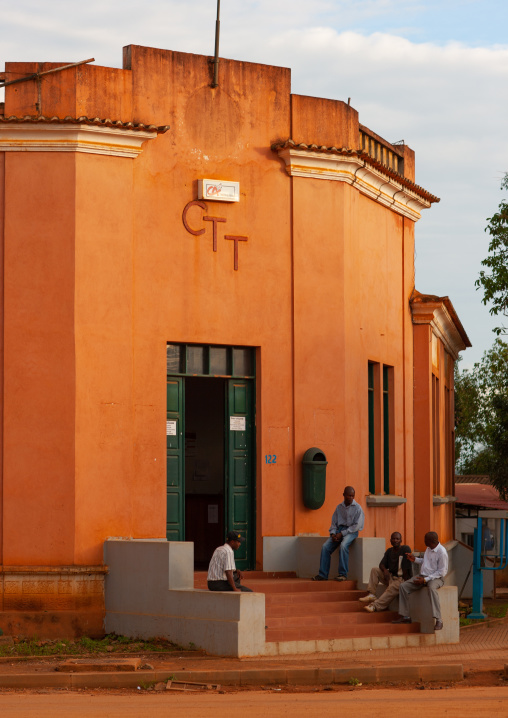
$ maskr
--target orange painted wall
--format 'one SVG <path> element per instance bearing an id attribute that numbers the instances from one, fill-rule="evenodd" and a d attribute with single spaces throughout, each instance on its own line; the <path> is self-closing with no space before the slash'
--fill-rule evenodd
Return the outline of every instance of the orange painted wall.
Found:
<path id="1" fill-rule="evenodd" d="M 3 380 L 4 370 L 4 303 L 3 280 L 0 292 L 0 565 L 3 565 L 3 439 L 4 393 L 3 388 L 4 384 Z M 0 152 L 0 276 L 3 277 L 4 273 L 4 234 L 5 212 L 5 153 Z"/>
<path id="2" fill-rule="evenodd" d="M 439 437 L 439 471 L 438 496 L 445 497 L 453 494 L 454 471 L 452 476 L 449 468 L 446 463 L 445 443 L 454 424 L 453 418 L 454 414 L 452 409 L 451 414 L 451 426 L 446 425 L 446 418 L 445 404 L 447 400 L 445 389 L 445 384 L 449 387 L 453 403 L 453 361 L 445 362 L 446 350 L 442 341 L 438 339 L 437 343 L 438 365 L 433 365 L 433 371 L 439 380 L 439 419 L 438 423 Z M 433 507 L 432 524 L 432 530 L 436 531 L 443 543 L 452 540 L 455 536 L 454 528 L 455 506 L 453 502 Z"/>
<path id="3" fill-rule="evenodd" d="M 420 511 L 418 486 L 413 490 L 413 339 L 409 300 L 414 284 L 414 224 L 341 182 L 290 177 L 271 145 L 279 138 L 355 147 L 358 135 L 358 113 L 343 103 L 291 95 L 288 69 L 221 60 L 219 88 L 210 89 L 210 65 L 206 57 L 131 46 L 124 51 L 125 70 L 89 67 L 52 74 L 42 85 L 42 109 L 45 115 L 97 116 L 172 127 L 167 133 L 145 143 L 137 159 L 87 154 L 6 153 L 5 286 L 5 389 L 4 562 L 16 564 L 101 564 L 103 540 L 108 536 L 159 537 L 165 536 L 165 395 L 167 341 L 256 346 L 258 353 L 257 400 L 257 560 L 262 561 L 262 537 L 314 532 L 325 534 L 345 484 L 353 484 L 365 509 L 368 491 L 367 366 L 369 359 L 394 366 L 395 464 L 393 492 L 408 499 L 400 508 L 368 508 L 364 536 L 387 536 L 397 528 L 412 545 L 415 502 Z M 196 206 L 189 213 L 190 225 L 207 229 L 202 237 L 188 234 L 181 219 L 185 205 L 196 198 L 198 177 L 239 180 L 242 200 L 237 204 L 207 203 L 207 214 L 227 221 L 218 225 L 217 252 L 212 250 L 212 229 Z M 329 460 L 326 504 L 313 512 L 302 505 L 300 461 L 305 450 L 317 444 Z M 6 115 L 35 113 L 34 83 L 22 83 L 6 94 Z M 239 248 L 239 271 L 233 270 L 233 245 L 223 234 L 248 236 Z M 34 72 L 34 64 L 9 64 L 10 72 Z M 278 454 L 275 466 L 262 462 L 264 454 Z M 406 150 L 409 175 L 414 168 L 412 151 Z"/>
<path id="4" fill-rule="evenodd" d="M 76 540 L 75 561 L 79 564 L 100 563 L 104 536 L 137 534 L 136 518 L 138 514 L 144 515 L 143 504 L 150 492 L 150 484 L 145 488 L 145 477 L 134 472 L 133 459 L 134 434 L 133 429 L 133 326 L 132 293 L 134 275 L 133 256 L 133 162 L 122 158 L 79 154 L 77 159 L 76 202 L 76 270 L 75 318 L 76 360 Z M 159 527 L 160 512 L 152 511 L 147 535 L 152 535 Z"/>
<path id="5" fill-rule="evenodd" d="M 450 467 L 446 462 L 445 443 L 448 439 L 453 425 L 453 404 L 450 413 L 450 426 L 446 425 L 445 404 L 446 400 L 445 383 L 449 388 L 453 402 L 453 362 L 449 356 L 449 364 L 445 364 L 445 348 L 443 342 L 433 335 L 430 320 L 428 324 L 414 326 L 414 394 L 415 398 L 414 413 L 415 439 L 415 504 L 418 508 L 415 514 L 415 542 L 418 550 L 425 550 L 424 536 L 427 531 L 436 531 L 442 543 L 452 540 L 454 536 L 454 502 L 434 505 L 433 496 L 448 497 L 453 491 L 453 478 Z M 439 380 L 439 395 L 438 442 L 434 435 L 432 385 L 432 374 Z M 434 487 L 434 443 L 438 444 L 439 479 Z M 436 345 L 434 360 L 432 347 L 433 341 Z"/>
<path id="6" fill-rule="evenodd" d="M 297 491 L 296 533 L 326 532 L 333 511 L 347 483 L 356 487 L 358 501 L 365 507 L 368 493 L 368 433 L 367 368 L 369 360 L 394 366 L 395 376 L 395 481 L 393 493 L 406 497 L 409 504 L 396 508 L 371 508 L 366 511 L 365 535 L 387 536 L 397 528 L 412 542 L 412 430 L 405 422 L 404 401 L 407 415 L 412 413 L 412 328 L 408 300 L 412 288 L 413 272 L 403 253 L 411 253 L 413 248 L 412 227 L 406 228 L 401 217 L 372 202 L 346 184 L 294 177 L 293 184 L 295 280 L 295 423 L 296 467 L 307 447 L 316 445 L 324 450 L 329 461 L 326 503 L 318 512 L 305 509 Z"/>
<path id="7" fill-rule="evenodd" d="M 415 504 L 418 508 L 415 514 L 415 527 L 416 547 L 419 551 L 425 549 L 423 538 L 426 532 L 433 529 L 433 512 L 432 455 L 432 336 L 430 325 L 416 325 L 414 329 L 414 379 L 415 385 L 414 418 L 415 445 L 414 450 L 415 474 Z"/>
<path id="8" fill-rule="evenodd" d="M 11 153 L 5 155 L 4 294 L 4 413 L 3 478 L 3 562 L 7 565 L 40 564 L 55 565 L 72 563 L 74 558 L 74 460 L 75 436 L 74 265 L 75 158 L 73 154 L 53 154 L 49 162 L 48 153 Z"/>

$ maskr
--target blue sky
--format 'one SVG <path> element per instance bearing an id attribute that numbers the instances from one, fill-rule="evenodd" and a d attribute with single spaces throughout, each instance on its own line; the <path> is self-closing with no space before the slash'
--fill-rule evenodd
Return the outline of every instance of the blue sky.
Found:
<path id="1" fill-rule="evenodd" d="M 375 0 L 365 2 L 361 1 L 354 3 L 328 2 L 331 7 L 330 17 L 333 21 L 336 28 L 340 29 L 343 6 L 349 7 L 345 20 L 350 29 L 367 35 L 379 31 L 407 38 L 415 42 L 430 42 L 443 44 L 453 41 L 466 43 L 471 46 L 484 46 L 496 44 L 506 44 L 506 26 L 502 23 L 508 19 L 507 3 L 500 0 L 446 0 L 439 2 L 429 0 L 393 2 L 388 0 L 384 2 Z"/>
<path id="2" fill-rule="evenodd" d="M 292 68 L 292 92 L 346 100 L 351 96 L 351 103 L 359 112 L 361 122 L 390 141 L 405 140 L 416 152 L 416 182 L 441 198 L 441 203 L 424 212 L 416 227 L 416 287 L 424 293 L 449 295 L 474 346 L 464 354 L 464 367 L 479 359 L 495 338 L 491 328 L 496 324 L 473 286 L 489 244 L 483 228 L 503 197 L 499 187 L 504 173 L 508 171 L 508 2 L 499 0 L 257 0 L 221 0 L 221 56 Z M 211 55 L 214 47 L 216 0 L 156 0 L 143 4 L 138 1 L 89 0 L 82 4 L 59 0 L 19 0 L 2 8 L 2 38 L 0 62 L 28 60 L 73 62 L 95 56 L 97 64 L 120 67 L 123 45 L 136 44 Z"/>

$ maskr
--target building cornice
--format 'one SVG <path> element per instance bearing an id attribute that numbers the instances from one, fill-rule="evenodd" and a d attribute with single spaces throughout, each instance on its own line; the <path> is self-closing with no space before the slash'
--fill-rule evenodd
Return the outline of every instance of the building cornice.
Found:
<path id="1" fill-rule="evenodd" d="M 456 360 L 460 351 L 472 346 L 462 326 L 448 297 L 427 297 L 415 291 L 415 296 L 411 301 L 411 306 L 413 325 L 429 324 L 433 332 L 443 343 L 449 354 Z"/>
<path id="2" fill-rule="evenodd" d="M 143 143 L 166 131 L 168 127 L 117 122 L 109 120 L 91 119 L 84 117 L 76 119 L 68 117 L 63 119 L 57 118 L 8 117 L 10 118 L 0 118 L 0 151 L 47 152 L 75 152 L 132 158 L 137 157 L 142 150 Z"/>
<path id="3" fill-rule="evenodd" d="M 352 185 L 365 195 L 386 207 L 414 221 L 420 219 L 422 210 L 430 207 L 432 203 L 440 200 L 410 181 L 359 151 L 347 149 L 329 148 L 301 144 L 297 145 L 290 140 L 272 147 L 285 162 L 287 173 L 292 176 L 339 181 Z"/>

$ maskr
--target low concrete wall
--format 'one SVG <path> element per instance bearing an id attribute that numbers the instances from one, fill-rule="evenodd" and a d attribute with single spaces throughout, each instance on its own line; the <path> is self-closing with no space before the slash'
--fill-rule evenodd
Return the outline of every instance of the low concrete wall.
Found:
<path id="1" fill-rule="evenodd" d="M 310 578 L 318 573 L 320 560 L 321 548 L 327 537 L 319 536 L 304 536 L 286 537 L 263 537 L 263 571 L 295 571 L 299 578 Z M 381 538 L 358 537 L 350 547 L 349 578 L 357 581 L 358 589 L 366 589 L 368 582 L 371 568 L 378 565 L 385 551 L 385 540 Z M 330 576 L 337 575 L 338 555 L 337 551 L 332 555 L 331 570 Z"/>
<path id="2" fill-rule="evenodd" d="M 421 633 L 428 634 L 435 634 L 436 644 L 444 643 L 449 644 L 458 643 L 460 630 L 458 606 L 458 591 L 456 586 L 445 585 L 438 590 L 443 624 L 443 630 L 434 633 L 435 620 L 432 615 L 431 606 L 427 591 L 425 588 L 410 595 L 410 614 L 413 621 L 421 624 Z M 388 610 L 399 612 L 399 600 L 397 595 L 390 603 Z M 378 597 L 382 595 L 384 588 L 381 583 L 375 592 Z"/>
<path id="3" fill-rule="evenodd" d="M 132 540 L 110 539 L 104 543 L 105 564 L 110 568 L 105 585 L 106 618 L 105 623 L 106 631 L 128 636 L 144 638 L 163 636 L 183 646 L 193 644 L 216 655 L 241 656 L 255 656 L 263 653 L 265 644 L 265 600 L 263 594 L 247 593 L 215 593 L 193 589 L 193 544 L 186 542 L 169 542 L 165 540 Z"/>
<path id="4" fill-rule="evenodd" d="M 299 537 L 291 536 L 279 536 L 277 537 L 263 537 L 263 571 L 270 572 L 284 572 L 288 571 L 297 572 L 297 547 Z"/>
<path id="5" fill-rule="evenodd" d="M 437 591 L 439 595 L 443 625 L 443 629 L 435 633 L 436 644 L 451 644 L 459 642 L 459 620 L 457 590 L 457 586 L 444 586 Z M 434 633 L 434 626 L 435 622 L 432 614 L 430 601 L 427 589 L 423 588 L 421 590 L 413 593 L 410 597 L 410 611 L 412 619 L 420 623 L 420 628 L 422 634 Z"/>

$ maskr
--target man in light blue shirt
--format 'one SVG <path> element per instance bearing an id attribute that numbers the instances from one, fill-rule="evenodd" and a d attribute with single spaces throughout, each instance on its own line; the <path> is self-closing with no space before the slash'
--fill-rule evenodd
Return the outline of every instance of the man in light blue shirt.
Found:
<path id="1" fill-rule="evenodd" d="M 353 487 L 347 486 L 343 492 L 344 501 L 337 506 L 333 515 L 331 526 L 329 530 L 330 537 L 322 546 L 319 573 L 312 579 L 316 581 L 328 580 L 332 553 L 339 548 L 339 562 L 338 575 L 334 580 L 341 581 L 347 580 L 349 560 L 349 547 L 364 527 L 364 513 L 360 505 L 354 500 L 355 492 Z"/>
<path id="2" fill-rule="evenodd" d="M 415 557 L 412 553 L 406 554 L 408 559 L 420 565 L 420 575 L 402 583 L 399 590 L 399 618 L 392 623 L 411 623 L 409 607 L 409 595 L 413 592 L 427 586 L 432 609 L 432 614 L 435 619 L 435 630 L 441 630 L 443 627 L 438 589 L 444 585 L 444 579 L 448 571 L 448 555 L 446 549 L 440 544 L 438 534 L 434 532 L 427 532 L 424 538 L 425 544 L 427 548 L 423 557 Z"/>

